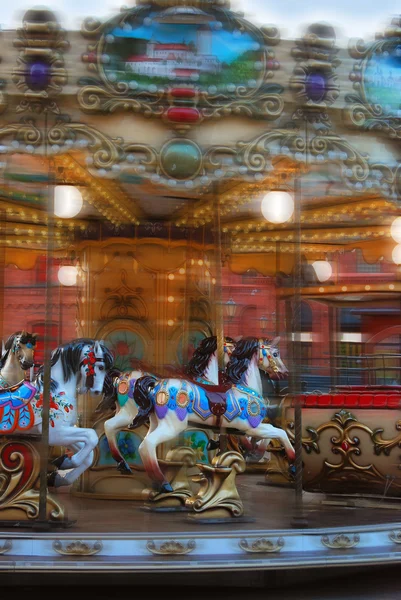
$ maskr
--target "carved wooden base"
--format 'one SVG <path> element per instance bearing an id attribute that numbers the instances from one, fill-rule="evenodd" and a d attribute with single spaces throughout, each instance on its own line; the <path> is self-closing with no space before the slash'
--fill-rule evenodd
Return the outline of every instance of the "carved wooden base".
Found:
<path id="1" fill-rule="evenodd" d="M 230 518 L 238 518 L 242 516 L 244 511 L 243 504 L 237 490 L 235 481 L 237 474 L 245 471 L 245 461 L 240 453 L 232 451 L 228 451 L 213 458 L 212 465 L 200 464 L 197 465 L 201 472 L 200 475 L 193 477 L 193 482 L 201 484 L 197 494 L 187 499 L 186 505 L 192 512 L 190 519 L 200 520 L 221 519 L 225 521 Z"/>
<path id="2" fill-rule="evenodd" d="M 35 442 L 22 439 L 2 439 L 0 443 L 0 521 L 35 521 L 39 516 L 39 489 L 40 467 L 40 456 L 35 447 Z M 66 520 L 64 507 L 51 494 L 47 493 L 46 512 L 46 520 L 56 522 L 62 522 Z"/>
<path id="3" fill-rule="evenodd" d="M 185 501 L 193 495 L 187 472 L 189 468 L 195 467 L 196 461 L 196 455 L 193 449 L 184 446 L 170 449 L 166 456 L 166 460 L 159 460 L 159 464 L 165 475 L 166 479 L 173 488 L 173 492 L 162 493 L 147 489 L 143 490 L 142 496 L 146 499 L 145 509 L 157 511 L 174 510 L 187 510 Z"/>

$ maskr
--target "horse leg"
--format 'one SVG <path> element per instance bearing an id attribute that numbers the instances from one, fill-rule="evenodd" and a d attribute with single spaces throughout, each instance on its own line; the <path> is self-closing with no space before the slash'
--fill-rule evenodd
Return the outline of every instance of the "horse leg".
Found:
<path id="1" fill-rule="evenodd" d="M 139 447 L 139 452 L 145 469 L 150 478 L 159 485 L 161 492 L 170 492 L 174 490 L 166 480 L 164 475 L 160 468 L 157 458 L 156 451 L 158 444 L 169 441 L 177 437 L 179 433 L 187 428 L 187 418 L 183 423 L 178 419 L 174 413 L 170 413 L 161 421 L 157 421 L 157 425 L 155 425 L 156 418 L 154 414 L 151 415 L 151 428 L 142 442 Z"/>
<path id="2" fill-rule="evenodd" d="M 91 451 L 84 461 L 77 467 L 69 470 L 56 471 L 55 474 L 51 474 L 52 480 L 52 485 L 57 488 L 71 485 L 80 475 L 90 467 L 93 461 L 94 455 L 93 451 Z"/>
<path id="3" fill-rule="evenodd" d="M 118 470 L 123 473 L 133 473 L 126 461 L 121 454 L 117 442 L 117 434 L 131 423 L 136 413 L 134 404 L 132 401 L 128 401 L 119 411 L 118 413 L 104 423 L 104 429 L 112 456 L 117 463 Z"/>
<path id="4" fill-rule="evenodd" d="M 295 451 L 289 439 L 287 433 L 283 429 L 277 428 L 270 424 L 262 423 L 257 427 L 252 429 L 248 429 L 245 434 L 252 437 L 264 438 L 269 440 L 272 439 L 278 439 L 283 445 L 286 452 L 288 458 L 290 462 L 293 462 L 295 458 Z"/>
<path id="5" fill-rule="evenodd" d="M 81 442 L 82 446 L 75 454 L 70 457 L 65 458 L 60 465 L 60 470 L 73 469 L 80 466 L 90 453 L 96 446 L 98 442 L 98 436 L 94 429 L 89 428 L 69 427 L 61 427 L 63 428 L 52 429 L 49 433 L 49 445 L 59 445 L 71 447 L 75 444 Z"/>

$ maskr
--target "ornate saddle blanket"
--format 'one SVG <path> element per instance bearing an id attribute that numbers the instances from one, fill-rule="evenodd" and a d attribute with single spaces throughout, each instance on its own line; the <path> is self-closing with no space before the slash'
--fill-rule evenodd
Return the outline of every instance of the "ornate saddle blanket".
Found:
<path id="1" fill-rule="evenodd" d="M 206 380 L 200 377 L 196 379 L 196 384 L 203 389 L 207 398 L 210 412 L 215 416 L 220 417 L 224 415 L 227 411 L 227 393 L 232 388 L 232 384 L 229 382 L 217 385 L 213 385 Z"/>
<path id="2" fill-rule="evenodd" d="M 34 414 L 31 402 L 37 390 L 30 382 L 24 382 L 5 390 L 0 388 L 0 434 L 9 434 L 16 430 L 23 431 L 32 428 L 34 421 Z"/>

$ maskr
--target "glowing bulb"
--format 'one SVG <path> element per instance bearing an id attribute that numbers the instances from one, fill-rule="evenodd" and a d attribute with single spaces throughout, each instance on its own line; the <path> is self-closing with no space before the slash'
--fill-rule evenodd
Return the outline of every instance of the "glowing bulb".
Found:
<path id="1" fill-rule="evenodd" d="M 201 266 L 203 265 L 203 260 L 201 259 L 199 260 L 198 261 L 198 265 Z"/>
<path id="2" fill-rule="evenodd" d="M 315 271 L 317 277 L 320 282 L 328 281 L 327 280 L 331 278 L 332 272 L 332 268 L 330 263 L 326 261 L 315 261 L 312 265 Z"/>
<path id="3" fill-rule="evenodd" d="M 261 205 L 261 212 L 266 220 L 273 223 L 283 223 L 289 220 L 293 214 L 294 210 L 294 202 L 292 197 L 289 193 L 282 191 L 271 191 L 266 194 L 263 199 Z"/>
<path id="4" fill-rule="evenodd" d="M 169 296 L 168 298 L 168 302 L 171 303 L 175 302 L 174 301 L 174 297 L 173 296 Z"/>
<path id="5" fill-rule="evenodd" d="M 392 237 L 397 243 L 401 243 L 401 217 L 397 217 L 392 223 L 391 225 L 390 232 Z"/>
<path id="6" fill-rule="evenodd" d="M 81 210 L 83 205 L 83 201 L 81 193 L 77 187 L 68 185 L 56 185 L 54 192 L 54 211 L 55 215 L 61 218 L 71 218 L 77 215 Z"/>
<path id="7" fill-rule="evenodd" d="M 61 266 L 58 271 L 58 279 L 61 284 L 65 286 L 71 286 L 76 285 L 77 278 L 78 272 L 77 268 L 74 266 Z"/>
<path id="8" fill-rule="evenodd" d="M 180 267 L 179 272 L 181 275 L 185 274 L 185 268 L 181 268 Z"/>
<path id="9" fill-rule="evenodd" d="M 392 259 L 395 264 L 400 265 L 401 263 L 401 244 L 397 244 L 397 246 L 395 246 L 392 252 Z"/>
<path id="10" fill-rule="evenodd" d="M 168 276 L 169 281 L 170 280 L 174 280 L 174 274 L 170 273 Z"/>
<path id="11" fill-rule="evenodd" d="M 173 326 L 174 325 L 174 321 L 170 319 L 169 321 L 168 319 L 168 326 Z"/>

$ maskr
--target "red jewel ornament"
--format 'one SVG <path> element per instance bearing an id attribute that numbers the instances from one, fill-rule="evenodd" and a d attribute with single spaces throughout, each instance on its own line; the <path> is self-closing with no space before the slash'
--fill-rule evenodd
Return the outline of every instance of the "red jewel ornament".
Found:
<path id="1" fill-rule="evenodd" d="M 349 444 L 345 441 L 343 441 L 341 445 L 341 448 L 345 451 L 347 451 L 349 448 Z"/>

